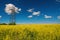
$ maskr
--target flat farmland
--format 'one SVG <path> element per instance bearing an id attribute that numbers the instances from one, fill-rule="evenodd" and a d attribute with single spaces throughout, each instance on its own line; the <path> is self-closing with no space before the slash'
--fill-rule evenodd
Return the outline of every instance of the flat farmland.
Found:
<path id="1" fill-rule="evenodd" d="M 0 25 L 0 40 L 60 40 L 60 24 L 21 24 L 19 25 Z"/>

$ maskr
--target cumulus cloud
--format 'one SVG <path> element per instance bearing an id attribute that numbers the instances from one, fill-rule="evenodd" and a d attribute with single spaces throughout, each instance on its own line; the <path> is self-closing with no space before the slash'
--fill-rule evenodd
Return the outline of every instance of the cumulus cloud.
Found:
<path id="1" fill-rule="evenodd" d="M 38 12 L 33 12 L 32 15 L 36 15 L 39 16 L 40 15 L 40 11 L 36 11 Z"/>
<path id="2" fill-rule="evenodd" d="M 34 16 L 30 15 L 29 14 L 28 18 L 32 18 Z"/>
<path id="3" fill-rule="evenodd" d="M 17 9 L 19 8 L 15 7 L 15 12 L 18 13 L 19 13 L 20 10 L 21 12 L 21 8 Z"/>
<path id="4" fill-rule="evenodd" d="M 28 9 L 30 10 L 26 10 L 29 12 L 33 12 L 34 9 Z"/>
<path id="5" fill-rule="evenodd" d="M 33 13 L 29 16 L 28 17 L 28 18 L 32 18 L 34 16 L 40 16 L 40 13 L 42 12 L 38 11 L 34 11 L 34 9 L 30 9 L 26 11 Z"/>
<path id="6" fill-rule="evenodd" d="M 1 16 L 0 16 L 1 19 L 3 17 Z"/>
<path id="7" fill-rule="evenodd" d="M 50 16 L 44 15 L 45 18 L 52 18 L 52 16 Z"/>
<path id="8" fill-rule="evenodd" d="M 57 16 L 58 19 L 60 19 L 60 16 Z"/>
<path id="9" fill-rule="evenodd" d="M 60 0 L 55 0 L 58 2 L 60 2 Z"/>
<path id="10" fill-rule="evenodd" d="M 21 12 L 21 8 L 19 8 L 12 4 L 6 4 L 5 11 L 6 13 L 10 14 L 15 13 L 19 13 L 20 10 Z"/>

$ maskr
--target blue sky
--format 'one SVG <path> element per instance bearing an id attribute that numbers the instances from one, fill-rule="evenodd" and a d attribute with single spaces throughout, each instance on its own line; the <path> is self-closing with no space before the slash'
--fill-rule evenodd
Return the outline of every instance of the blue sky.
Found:
<path id="1" fill-rule="evenodd" d="M 40 24 L 45 23 L 60 23 L 60 0 L 0 0 L 0 16 L 3 16 L 0 18 L 0 22 L 3 23 L 9 23 L 10 19 L 10 15 L 8 15 L 5 11 L 6 4 L 12 4 L 19 8 L 21 8 L 21 11 L 17 14 L 16 12 L 16 16 L 15 20 L 16 18 L 16 23 L 19 24 L 38 24 L 42 23 Z M 38 13 L 38 15 L 34 15 L 34 13 Z M 31 12 L 27 11 L 29 10 L 33 12 Z M 31 10 L 32 8 L 33 10 L 34 11 Z"/>

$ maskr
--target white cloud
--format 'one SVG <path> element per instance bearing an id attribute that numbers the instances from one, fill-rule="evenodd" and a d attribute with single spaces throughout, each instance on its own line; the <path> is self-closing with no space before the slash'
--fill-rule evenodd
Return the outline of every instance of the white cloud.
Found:
<path id="1" fill-rule="evenodd" d="M 36 11 L 38 12 L 33 12 L 32 15 L 36 15 L 39 16 L 40 15 L 40 11 Z"/>
<path id="2" fill-rule="evenodd" d="M 60 0 L 55 0 L 58 2 L 60 2 Z"/>
<path id="3" fill-rule="evenodd" d="M 60 16 L 57 16 L 58 19 L 60 19 Z"/>
<path id="4" fill-rule="evenodd" d="M 30 15 L 29 14 L 28 18 L 32 18 L 34 16 Z"/>
<path id="5" fill-rule="evenodd" d="M 3 17 L 1 16 L 0 16 L 1 19 Z"/>
<path id="6" fill-rule="evenodd" d="M 5 11 L 6 13 L 10 14 L 15 13 L 19 13 L 20 10 L 21 12 L 21 8 L 15 7 L 15 5 L 11 4 L 6 4 Z"/>
<path id="7" fill-rule="evenodd" d="M 15 12 L 18 13 L 19 13 L 20 10 L 21 12 L 21 8 L 17 9 L 19 8 L 15 7 Z"/>
<path id="8" fill-rule="evenodd" d="M 44 15 L 45 18 L 52 18 L 52 16 L 50 16 Z"/>
<path id="9" fill-rule="evenodd" d="M 28 9 L 30 10 L 26 10 L 29 12 L 33 12 L 34 9 Z"/>

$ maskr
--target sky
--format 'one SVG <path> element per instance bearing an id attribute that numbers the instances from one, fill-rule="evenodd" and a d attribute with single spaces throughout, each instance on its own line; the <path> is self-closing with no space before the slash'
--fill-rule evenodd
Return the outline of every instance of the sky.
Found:
<path id="1" fill-rule="evenodd" d="M 51 23 L 55 23 L 53 24 L 57 23 L 60 24 L 60 0 L 0 0 L 0 23 L 9 23 L 10 21 L 10 16 L 12 15 L 7 15 L 9 14 L 5 11 L 6 5 L 7 4 L 12 4 L 16 7 L 21 9 L 18 14 L 17 12 L 15 15 L 15 19 L 17 24 L 44 24 L 48 23 L 46 24 Z"/>

